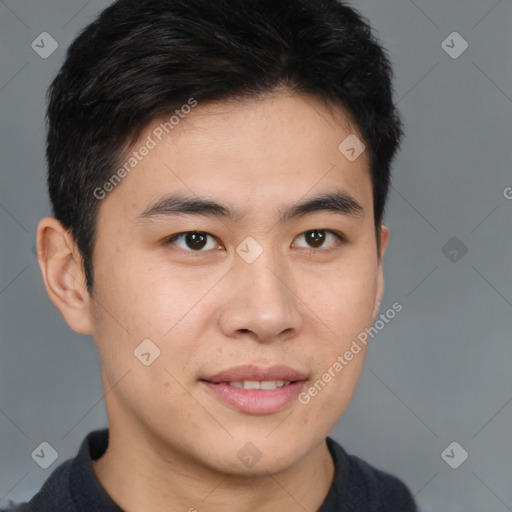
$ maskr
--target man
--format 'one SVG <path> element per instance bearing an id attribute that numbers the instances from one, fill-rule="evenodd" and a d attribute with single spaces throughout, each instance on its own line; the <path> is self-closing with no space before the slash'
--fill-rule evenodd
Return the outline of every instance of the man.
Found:
<path id="1" fill-rule="evenodd" d="M 335 0 L 119 0 L 107 8 L 70 46 L 64 65 L 49 90 L 47 158 L 49 190 L 54 216 L 43 218 L 38 227 L 39 262 L 48 295 L 73 330 L 93 337 L 100 356 L 109 428 L 88 434 L 76 457 L 56 468 L 38 494 L 20 509 L 35 511 L 236 511 L 243 512 L 308 511 L 416 511 L 410 491 L 399 479 L 349 454 L 327 435 L 348 406 L 362 371 L 367 343 L 353 344 L 377 317 L 384 288 L 383 259 L 390 232 L 382 222 L 390 178 L 390 167 L 402 135 L 400 120 L 392 102 L 391 71 L 385 53 L 358 12 Z"/>

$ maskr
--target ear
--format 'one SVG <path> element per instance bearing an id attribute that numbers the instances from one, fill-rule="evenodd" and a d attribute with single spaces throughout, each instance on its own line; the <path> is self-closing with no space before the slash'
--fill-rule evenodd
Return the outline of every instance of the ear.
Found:
<path id="1" fill-rule="evenodd" d="M 377 285 L 375 306 L 372 315 L 372 323 L 377 316 L 379 312 L 381 300 L 384 292 L 385 287 L 384 282 L 384 276 L 383 263 L 384 257 L 389 239 L 389 228 L 382 223 L 380 233 L 380 251 L 378 265 Z"/>
<path id="2" fill-rule="evenodd" d="M 38 260 L 46 290 L 50 299 L 72 329 L 83 334 L 91 334 L 90 307 L 91 298 L 86 288 L 82 260 L 77 247 L 71 235 L 55 217 L 45 217 L 39 222 L 37 232 L 37 252 Z"/>

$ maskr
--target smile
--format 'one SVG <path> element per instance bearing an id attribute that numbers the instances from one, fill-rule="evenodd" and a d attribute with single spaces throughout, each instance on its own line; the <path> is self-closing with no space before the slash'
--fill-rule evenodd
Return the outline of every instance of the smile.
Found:
<path id="1" fill-rule="evenodd" d="M 285 386 L 290 384 L 292 381 L 274 380 L 261 381 L 251 380 L 246 380 L 242 381 L 227 382 L 226 384 L 239 388 L 248 389 L 254 389 L 271 390 Z"/>

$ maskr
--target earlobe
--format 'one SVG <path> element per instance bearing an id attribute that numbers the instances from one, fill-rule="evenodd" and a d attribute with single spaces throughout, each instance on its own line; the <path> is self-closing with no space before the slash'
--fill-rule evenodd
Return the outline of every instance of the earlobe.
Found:
<path id="1" fill-rule="evenodd" d="M 46 290 L 50 299 L 72 329 L 83 334 L 91 334 L 90 309 L 90 296 L 85 285 L 85 278 L 81 256 L 71 235 L 55 217 L 45 217 L 39 223 L 37 231 L 37 252 L 38 260 Z"/>

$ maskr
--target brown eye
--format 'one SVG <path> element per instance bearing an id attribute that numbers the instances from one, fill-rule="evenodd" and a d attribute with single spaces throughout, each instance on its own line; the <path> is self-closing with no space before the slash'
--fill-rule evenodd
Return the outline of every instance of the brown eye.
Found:
<path id="1" fill-rule="evenodd" d="M 186 234 L 185 238 L 185 242 L 188 247 L 195 250 L 200 250 L 206 245 L 207 237 L 204 233 L 200 233 L 191 232 Z"/>
<path id="2" fill-rule="evenodd" d="M 188 252 L 204 252 L 203 248 L 211 249 L 218 246 L 213 236 L 205 232 L 195 231 L 191 231 L 187 232 L 174 235 L 168 239 L 168 243 L 175 245 Z M 207 247 L 209 238 L 211 239 L 210 246 Z M 179 241 L 181 243 L 175 243 Z"/>
<path id="3" fill-rule="evenodd" d="M 304 238 L 307 245 L 300 245 L 300 247 L 308 248 L 314 251 L 317 250 L 320 252 L 327 252 L 336 248 L 341 243 L 345 241 L 345 239 L 343 235 L 334 231 L 316 229 L 305 232 L 296 239 Z"/>
<path id="4" fill-rule="evenodd" d="M 305 234 L 306 241 L 314 248 L 318 248 L 322 246 L 325 240 L 326 236 L 325 237 L 325 232 L 318 230 L 314 230 L 316 231 L 310 231 L 306 233 Z"/>

